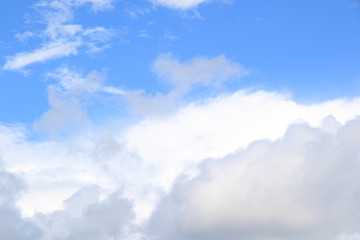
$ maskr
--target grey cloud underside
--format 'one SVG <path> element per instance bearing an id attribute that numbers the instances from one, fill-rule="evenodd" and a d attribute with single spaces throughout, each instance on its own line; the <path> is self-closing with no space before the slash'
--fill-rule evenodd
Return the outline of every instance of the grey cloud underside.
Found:
<path id="1" fill-rule="evenodd" d="M 97 187 L 87 187 L 80 190 L 69 199 L 65 201 L 65 209 L 48 215 L 42 214 L 37 214 L 33 219 L 42 229 L 45 236 L 43 239 L 56 240 L 76 240 L 80 239 L 95 240 L 124 239 L 128 231 L 127 227 L 130 227 L 130 221 L 134 216 L 132 209 L 132 205 L 127 201 L 118 197 L 116 193 L 110 196 L 106 199 L 100 202 L 99 199 L 99 191 Z"/>
<path id="2" fill-rule="evenodd" d="M 14 175 L 0 170 L 0 239 L 23 240 L 36 240 L 40 239 L 42 234 L 40 229 L 29 219 L 22 219 L 19 211 L 15 206 L 16 201 L 19 195 L 24 187 L 23 182 L 19 178 Z"/>
<path id="3" fill-rule="evenodd" d="M 0 239 L 9 240 L 77 240 L 81 239 L 94 240 L 126 239 L 134 227 L 132 223 L 134 216 L 131 203 L 123 198 L 119 197 L 119 193 L 115 192 L 103 200 L 100 200 L 100 189 L 96 186 L 85 187 L 79 190 L 64 202 L 65 210 L 59 210 L 49 214 L 38 213 L 30 218 L 23 218 L 19 210 L 15 205 L 26 188 L 23 180 L 17 175 L 0 170 Z"/>
<path id="4" fill-rule="evenodd" d="M 202 172 L 200 176 L 190 181 L 179 180 L 172 193 L 161 201 L 149 222 L 147 230 L 155 239 L 162 240 L 168 239 L 177 240 L 206 240 L 218 239 L 231 240 L 282 240 L 297 239 L 301 240 L 338 239 L 359 239 L 360 225 L 360 183 L 359 179 L 360 165 L 360 150 L 357 145 L 360 140 L 360 118 L 348 123 L 337 131 L 336 136 L 322 129 L 312 128 L 307 125 L 295 125 L 290 127 L 282 139 L 274 142 L 266 141 L 259 141 L 250 145 L 248 149 L 229 156 L 223 159 L 207 160 L 202 166 Z M 335 120 L 331 118 L 327 120 L 327 126 L 336 125 Z"/>

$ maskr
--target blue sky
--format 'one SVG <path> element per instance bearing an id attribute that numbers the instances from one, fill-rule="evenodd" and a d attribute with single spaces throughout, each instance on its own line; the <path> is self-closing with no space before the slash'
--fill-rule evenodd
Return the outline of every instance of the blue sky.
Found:
<path id="1" fill-rule="evenodd" d="M 25 1 L 2 1 L 0 8 L 0 185 L 0 239 L 55 240 L 93 239 L 98 240 L 318 240 L 360 240 L 359 180 L 360 100 L 360 2 L 356 0 L 280 1 L 252 0 L 29 0 Z"/>
<path id="2" fill-rule="evenodd" d="M 235 1 L 231 3 L 215 2 L 202 4 L 195 9 L 182 10 L 153 5 L 146 1 L 114 1 L 112 9 L 100 12 L 93 11 L 85 6 L 79 7 L 71 23 L 91 27 L 101 26 L 113 30 L 109 46 L 96 53 L 87 53 L 83 48 L 77 54 L 32 64 L 17 69 L 1 70 L 1 122 L 32 122 L 48 108 L 46 90 L 46 73 L 64 65 L 87 72 L 95 70 L 106 71 L 108 83 L 127 89 L 142 89 L 150 93 L 166 90 L 167 86 L 157 80 L 151 69 L 151 65 L 160 53 L 171 53 L 182 61 L 198 56 L 213 57 L 222 54 L 249 69 L 249 73 L 245 78 L 228 83 L 227 91 L 235 91 L 242 88 L 254 87 L 260 89 L 290 92 L 295 100 L 304 103 L 310 103 L 342 97 L 353 97 L 359 94 L 358 90 L 360 77 L 358 71 L 360 34 L 358 30 L 359 10 L 355 2 L 344 0 L 306 1 L 286 3 L 282 1 Z M 46 24 L 42 24 L 38 12 L 32 7 L 37 1 L 27 1 L 21 4 L 3 3 L 2 12 L 1 54 L 3 67 L 6 62 L 6 57 L 38 49 L 45 41 L 37 36 L 21 41 L 14 36 L 28 31 L 38 33 L 46 29 Z"/>

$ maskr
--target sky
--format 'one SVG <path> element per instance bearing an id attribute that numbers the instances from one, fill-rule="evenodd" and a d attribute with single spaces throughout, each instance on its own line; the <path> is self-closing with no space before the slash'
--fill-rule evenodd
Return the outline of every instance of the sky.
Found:
<path id="1" fill-rule="evenodd" d="M 360 166 L 360 89 L 360 2 L 356 0 L 280 1 L 206 0 L 28 0 L 24 1 L 2 1 L 0 7 L 0 239 L 29 240 L 219 240 L 360 240 L 360 183 L 358 177 Z"/>

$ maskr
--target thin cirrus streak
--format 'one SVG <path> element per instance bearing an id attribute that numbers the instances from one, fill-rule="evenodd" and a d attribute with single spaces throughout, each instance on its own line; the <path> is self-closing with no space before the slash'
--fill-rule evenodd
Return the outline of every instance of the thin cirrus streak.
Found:
<path id="1" fill-rule="evenodd" d="M 74 9 L 81 6 L 91 4 L 91 8 L 95 11 L 101 11 L 110 8 L 112 1 L 104 0 L 79 0 L 75 1 L 65 0 L 52 0 L 50 1 L 42 1 L 34 6 L 42 16 L 42 20 L 45 24 L 45 29 L 39 33 L 28 31 L 22 34 L 16 34 L 17 38 L 24 42 L 28 38 L 38 38 L 43 39 L 42 46 L 30 52 L 21 52 L 12 56 L 8 56 L 5 64 L 3 67 L 4 70 L 19 70 L 29 65 L 78 54 L 79 50 L 90 53 L 100 51 L 109 46 L 109 41 L 113 33 L 108 29 L 101 27 L 85 28 L 81 25 L 72 24 L 74 16 Z"/>

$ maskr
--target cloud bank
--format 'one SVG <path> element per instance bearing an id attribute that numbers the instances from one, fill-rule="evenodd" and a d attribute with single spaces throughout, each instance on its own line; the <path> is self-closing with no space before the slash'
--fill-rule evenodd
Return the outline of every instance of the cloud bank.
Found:
<path id="1" fill-rule="evenodd" d="M 114 238 L 123 239 L 147 239 L 151 237 L 155 239 L 215 239 L 222 235 L 224 239 L 315 239 L 319 236 L 335 240 L 339 236 L 354 236 L 357 232 L 356 204 L 359 187 L 356 179 L 358 168 L 358 152 L 357 148 L 359 120 L 348 122 L 360 113 L 360 100 L 336 100 L 308 106 L 298 104 L 279 94 L 262 91 L 256 92 L 239 91 L 190 104 L 167 116 L 150 116 L 122 130 L 117 130 L 116 125 L 89 129 L 72 137 L 57 141 L 43 142 L 27 141 L 25 131 L 17 127 L 1 126 L 0 149 L 4 168 L 21 176 L 27 184 L 27 191 L 13 201 L 38 229 L 42 229 L 43 239 L 75 239 L 88 233 L 100 239 Z M 99 208 L 106 213 L 88 213 L 95 210 Z M 146 230 L 140 230 L 144 224 L 149 224 Z M 114 222 L 119 222 L 118 228 L 114 228 Z M 106 212 L 113 209 L 115 215 Z M 298 124 L 288 128 L 294 122 Z"/>
<path id="2" fill-rule="evenodd" d="M 24 227 L 31 229 L 18 239 L 64 239 L 180 239 L 270 239 L 287 239 L 314 240 L 319 239 L 342 240 L 357 239 L 359 231 L 358 224 L 360 218 L 358 206 L 360 187 L 358 176 L 360 167 L 358 143 L 360 139 L 360 119 L 353 120 L 359 102 L 326 103 L 315 106 L 302 106 L 269 93 L 242 93 L 210 100 L 207 104 L 191 105 L 166 118 L 151 118 L 134 125 L 124 132 L 96 131 L 65 142 L 27 142 L 21 130 L 2 126 L 1 142 L 1 154 L 5 168 L 19 175 L 23 180 L 11 173 L 1 174 L 1 204 L 18 222 L 24 222 Z M 306 118 L 296 123 L 292 120 L 280 127 L 270 116 L 260 115 L 268 107 L 275 109 L 276 104 L 280 112 L 272 112 L 277 116 L 292 109 L 296 112 L 303 108 L 301 115 Z M 20 206 L 22 210 L 36 213 L 30 218 L 22 219 L 16 206 Z M 225 106 L 229 107 L 221 115 L 234 121 L 234 125 L 230 122 L 215 117 Z M 241 101 L 249 103 L 253 98 L 254 105 L 234 109 L 230 106 L 241 106 Z M 319 118 L 313 119 L 305 114 L 314 111 L 319 113 Z M 242 122 L 243 116 L 247 117 L 256 116 L 250 122 Z M 19 195 L 20 189 L 24 189 L 22 182 L 26 182 L 27 191 Z M 14 229 L 8 228 L 8 235 L 17 234 Z M 342 110 L 346 107 L 350 109 L 348 115 Z M 329 116 L 324 118 L 330 111 L 337 117 Z M 277 129 L 273 133 L 265 129 Z"/>
<path id="3" fill-rule="evenodd" d="M 297 124 L 290 127 L 282 138 L 273 142 L 265 140 L 254 142 L 246 149 L 219 159 L 205 161 L 202 165 L 200 175 L 191 181 L 179 180 L 171 194 L 164 198 L 158 205 L 157 209 L 149 223 L 149 232 L 153 233 L 156 239 L 224 239 L 228 240 L 243 239 L 305 239 L 309 240 L 324 239 L 358 239 L 360 212 L 358 203 L 360 196 L 360 183 L 358 179 L 358 173 L 360 169 L 360 153 L 356 143 L 360 140 L 360 119 L 354 120 L 349 122 L 332 133 L 325 130 L 329 125 L 337 125 L 334 117 L 329 117 L 324 120 L 324 125 L 318 128 L 313 128 L 306 124 Z"/>

